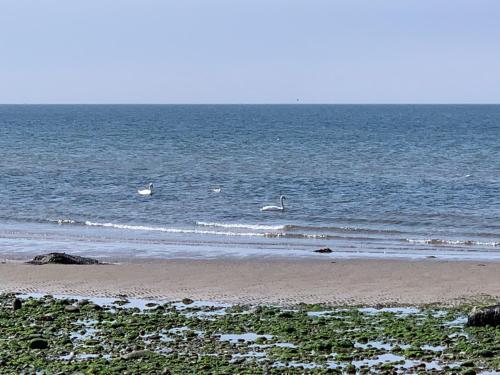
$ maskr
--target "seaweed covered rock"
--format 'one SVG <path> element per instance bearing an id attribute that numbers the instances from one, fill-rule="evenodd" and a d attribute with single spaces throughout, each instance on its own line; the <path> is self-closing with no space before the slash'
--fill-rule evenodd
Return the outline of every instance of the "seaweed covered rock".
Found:
<path id="1" fill-rule="evenodd" d="M 474 308 L 468 317 L 467 326 L 485 326 L 487 325 L 494 326 L 500 325 L 500 305 L 496 305 L 487 307 L 479 309 Z"/>
<path id="2" fill-rule="evenodd" d="M 48 344 L 47 340 L 39 338 L 34 338 L 36 339 L 31 340 L 29 344 L 29 348 L 32 349 L 47 349 L 49 345 Z"/>
<path id="3" fill-rule="evenodd" d="M 62 253 L 56 252 L 35 256 L 32 260 L 26 263 L 39 265 L 50 264 L 70 264 L 83 265 L 98 264 L 99 262 L 95 259 Z"/>
<path id="4" fill-rule="evenodd" d="M 64 307 L 64 310 L 67 312 L 79 312 L 80 310 L 78 306 L 72 305 L 68 305 Z"/>
<path id="5" fill-rule="evenodd" d="M 15 298 L 13 302 L 13 307 L 12 305 L 13 310 L 18 310 L 22 308 L 22 303 L 21 299 L 17 298 Z"/>
<path id="6" fill-rule="evenodd" d="M 136 350 L 122 355 L 122 359 L 128 360 L 137 359 L 149 356 L 151 353 L 150 351 L 144 350 Z"/>

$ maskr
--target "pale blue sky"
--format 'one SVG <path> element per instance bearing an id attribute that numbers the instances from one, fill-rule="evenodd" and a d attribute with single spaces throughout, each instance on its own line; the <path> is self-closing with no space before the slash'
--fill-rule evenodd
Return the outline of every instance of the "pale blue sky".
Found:
<path id="1" fill-rule="evenodd" d="M 0 0 L 0 103 L 292 103 L 298 98 L 305 103 L 500 103 L 500 1 L 494 0 L 204 0 Z"/>

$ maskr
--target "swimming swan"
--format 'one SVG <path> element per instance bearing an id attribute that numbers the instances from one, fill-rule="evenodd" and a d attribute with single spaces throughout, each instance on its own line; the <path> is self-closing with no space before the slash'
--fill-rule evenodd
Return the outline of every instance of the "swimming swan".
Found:
<path id="1" fill-rule="evenodd" d="M 141 195 L 145 196 L 149 196 L 153 195 L 153 183 L 150 183 L 148 187 L 148 188 L 138 190 L 138 193 Z"/>
<path id="2" fill-rule="evenodd" d="M 286 200 L 286 197 L 282 195 L 280 197 L 280 206 L 275 206 L 271 205 L 269 206 L 265 206 L 260 209 L 260 211 L 285 211 L 284 200 Z"/>

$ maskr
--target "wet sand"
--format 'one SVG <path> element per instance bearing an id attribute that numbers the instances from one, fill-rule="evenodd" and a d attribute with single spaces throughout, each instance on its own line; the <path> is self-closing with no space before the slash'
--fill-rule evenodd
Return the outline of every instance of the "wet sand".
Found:
<path id="1" fill-rule="evenodd" d="M 264 303 L 287 305 L 299 303 L 325 303 L 339 305 L 415 304 L 436 303 L 451 304 L 471 299 L 500 298 L 500 262 L 454 261 L 441 261 L 434 259 L 416 261 L 404 260 L 339 260 L 334 262 L 330 259 L 320 260 L 164 260 L 88 266 L 60 265 L 50 265 L 38 266 L 15 262 L 0 264 L 0 292 L 46 293 L 91 296 L 113 296 L 124 294 L 130 297 L 176 300 L 187 297 L 198 300 L 251 304 Z"/>

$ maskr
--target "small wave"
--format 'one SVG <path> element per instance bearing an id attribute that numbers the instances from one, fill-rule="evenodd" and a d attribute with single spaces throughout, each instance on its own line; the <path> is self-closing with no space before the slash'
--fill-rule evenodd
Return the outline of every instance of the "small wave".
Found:
<path id="1" fill-rule="evenodd" d="M 199 221 L 195 223 L 200 226 L 212 227 L 231 228 L 259 230 L 284 231 L 295 231 L 320 232 L 331 232 L 354 233 L 377 234 L 400 234 L 404 232 L 394 230 L 374 229 L 352 227 L 330 226 L 309 226 L 288 224 L 278 225 L 255 224 L 237 223 L 229 223 L 207 222 Z M 315 233 L 314 238 L 320 238 L 328 235 L 316 234 Z M 303 236 L 307 237 L 310 235 L 305 235 Z"/>
<path id="2" fill-rule="evenodd" d="M 365 240 L 376 241 L 380 239 L 366 237 L 349 237 L 333 235 L 323 234 L 316 234 L 294 233 L 265 233 L 264 236 L 268 238 L 275 238 L 298 239 L 308 239 L 331 240 L 358 240 L 362 241 Z"/>
<path id="3" fill-rule="evenodd" d="M 181 228 L 161 227 L 134 225 L 111 223 L 102 223 L 87 221 L 84 224 L 88 226 L 111 228 L 138 231 L 146 231 L 170 233 L 205 235 L 237 236 L 248 237 L 280 238 L 293 239 L 316 239 L 327 240 L 332 239 L 355 240 L 376 240 L 376 239 L 364 237 L 346 237 L 323 234 L 314 234 L 275 232 L 237 232 L 229 231 L 207 230 L 191 229 Z"/>
<path id="4" fill-rule="evenodd" d="M 156 227 L 137 225 L 120 224 L 112 223 L 101 223 L 86 221 L 84 225 L 91 226 L 102 227 L 120 229 L 140 231 L 167 232 L 166 233 L 194 234 L 204 234 L 215 235 L 236 236 L 260 237 L 264 237 L 267 235 L 264 233 L 249 233 L 214 231 L 204 230 L 188 229 L 174 228 L 160 227 Z"/>
<path id="5" fill-rule="evenodd" d="M 56 223 L 61 225 L 64 224 L 77 224 L 78 222 L 74 220 L 70 219 L 49 219 L 46 221 Z"/>
<path id="6" fill-rule="evenodd" d="M 232 228 L 246 229 L 261 230 L 285 230 L 290 227 L 286 225 L 273 225 L 255 224 L 233 223 L 228 223 L 206 222 L 199 221 L 195 224 L 199 226 L 209 227 Z"/>
<path id="7" fill-rule="evenodd" d="M 223 223 L 198 221 L 195 225 L 208 229 L 192 228 L 182 228 L 140 225 L 121 224 L 109 222 L 105 223 L 87 221 L 83 222 L 70 219 L 49 219 L 45 221 L 56 223 L 60 225 L 80 225 L 136 231 L 161 232 L 176 234 L 212 235 L 219 236 L 253 237 L 270 238 L 323 240 L 376 241 L 392 240 L 416 244 L 442 246 L 475 246 L 500 247 L 500 242 L 490 241 L 456 240 L 435 238 L 427 239 L 415 239 L 399 237 L 372 237 L 371 234 L 397 234 L 402 232 L 386 230 L 375 230 L 351 227 L 315 226 L 288 225 L 284 224 L 278 225 L 235 223 Z M 336 231 L 338 234 L 331 233 Z M 233 231 L 229 229 L 237 229 Z"/>
<path id="8" fill-rule="evenodd" d="M 445 245 L 466 246 L 500 246 L 500 242 L 486 242 L 482 241 L 462 240 L 456 240 L 434 239 L 407 239 L 407 242 L 412 243 L 421 244 L 436 245 L 440 245 L 447 246 Z"/>
<path id="9" fill-rule="evenodd" d="M 348 232 L 354 233 L 377 234 L 403 234 L 404 232 L 399 231 L 395 230 L 383 229 L 374 229 L 354 227 L 340 226 L 310 226 L 292 225 L 288 225 L 285 229 L 291 230 L 314 231 L 320 231 L 318 232 L 325 231 L 335 232 L 350 233 Z"/>

